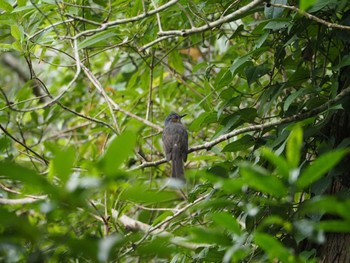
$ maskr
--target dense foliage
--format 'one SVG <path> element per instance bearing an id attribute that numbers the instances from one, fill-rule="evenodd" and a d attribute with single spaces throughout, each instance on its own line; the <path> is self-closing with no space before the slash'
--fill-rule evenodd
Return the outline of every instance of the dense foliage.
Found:
<path id="1" fill-rule="evenodd" d="M 0 101 L 0 261 L 9 262 L 306 262 L 347 262 L 350 258 L 350 226 L 349 170 L 350 118 L 350 5 L 347 0 L 289 1 L 285 0 L 265 1 L 159 0 L 64 0 L 0 0 L 0 56 L 1 60 Z M 189 154 L 185 169 L 186 185 L 169 179 L 170 167 L 165 161 L 161 140 L 163 121 L 171 111 L 188 114 L 183 120 L 189 132 Z"/>

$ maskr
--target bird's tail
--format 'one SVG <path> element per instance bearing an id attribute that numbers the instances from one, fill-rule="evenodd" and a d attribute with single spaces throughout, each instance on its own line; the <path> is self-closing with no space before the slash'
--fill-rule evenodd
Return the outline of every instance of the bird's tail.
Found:
<path id="1" fill-rule="evenodd" d="M 172 155 L 175 157 L 172 160 L 172 177 L 184 180 L 184 170 L 183 161 L 180 155 Z"/>

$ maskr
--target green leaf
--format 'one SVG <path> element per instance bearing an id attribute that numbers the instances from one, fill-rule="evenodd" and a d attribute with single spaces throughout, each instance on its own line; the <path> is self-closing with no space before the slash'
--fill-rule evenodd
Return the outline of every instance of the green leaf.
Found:
<path id="1" fill-rule="evenodd" d="M 281 262 L 293 262 L 293 258 L 289 250 L 284 247 L 276 238 L 264 233 L 256 232 L 254 235 L 254 240 L 259 247 L 260 247 L 268 254 L 271 261 L 276 261 L 276 259 Z"/>
<path id="2" fill-rule="evenodd" d="M 303 189 L 309 186 L 314 182 L 324 175 L 332 168 L 348 153 L 349 153 L 349 150 L 345 149 L 339 149 L 326 153 L 319 157 L 309 166 L 303 171 L 297 181 L 297 185 L 299 189 Z"/>
<path id="3" fill-rule="evenodd" d="M 50 163 L 50 172 L 51 176 L 55 175 L 59 177 L 64 183 L 67 182 L 72 171 L 73 165 L 76 157 L 75 156 L 75 149 L 72 147 L 68 147 L 67 149 L 61 150 L 61 149 L 55 152 L 55 156 L 54 157 Z"/>
<path id="4" fill-rule="evenodd" d="M 174 50 L 174 51 L 170 53 L 168 57 L 170 66 L 172 66 L 178 73 L 183 74 L 184 70 L 184 66 L 182 58 L 178 50 Z"/>
<path id="5" fill-rule="evenodd" d="M 118 169 L 123 162 L 125 161 L 128 156 L 132 154 L 136 141 L 136 134 L 130 131 L 124 131 L 123 133 L 115 137 L 110 143 L 105 153 L 99 161 L 98 165 L 105 174 L 109 176 L 113 176 L 118 173 Z"/>
<path id="6" fill-rule="evenodd" d="M 230 239 L 225 235 L 219 232 L 209 228 L 200 227 L 196 227 L 191 229 L 191 233 L 192 237 L 191 240 L 192 242 L 201 243 L 202 243 L 225 246 L 229 246 L 232 244 Z"/>
<path id="7" fill-rule="evenodd" d="M 9 236 L 8 235 L 9 240 L 18 236 L 18 237 L 26 239 L 27 242 L 32 241 L 36 241 L 41 238 L 40 237 L 40 233 L 38 233 L 38 229 L 37 229 L 31 225 L 25 216 L 26 215 L 17 215 L 16 213 L 7 211 L 7 210 L 2 207 L 0 207 L 0 219 L 1 233 L 0 235 L 2 239 L 4 235 L 8 234 Z"/>
<path id="8" fill-rule="evenodd" d="M 4 11 L 11 12 L 13 9 L 14 8 L 10 5 L 12 4 L 10 4 L 4 0 L 0 0 L 0 8 L 4 10 Z"/>
<path id="9" fill-rule="evenodd" d="M 80 49 L 92 46 L 104 40 L 107 41 L 109 41 L 109 39 L 115 37 L 117 34 L 115 32 L 107 31 L 103 31 L 87 38 L 78 44 L 78 49 Z"/>
<path id="10" fill-rule="evenodd" d="M 287 160 L 291 168 L 297 168 L 299 164 L 300 160 L 300 154 L 303 136 L 302 127 L 301 129 L 300 125 L 296 125 L 293 129 L 287 140 L 286 152 Z"/>
<path id="11" fill-rule="evenodd" d="M 155 203 L 169 202 L 167 201 L 173 200 L 177 198 L 177 194 L 175 192 L 165 191 L 153 190 L 149 189 L 144 185 L 136 185 L 138 186 L 133 186 L 128 188 L 122 192 L 121 197 L 121 199 L 138 203 L 157 204 Z"/>
<path id="12" fill-rule="evenodd" d="M 322 230 L 327 232 L 344 233 L 349 233 L 350 231 L 350 220 L 346 221 L 336 220 L 330 220 L 326 221 L 323 221 L 318 224 L 318 228 Z"/>
<path id="13" fill-rule="evenodd" d="M 350 65 L 350 55 L 346 55 L 343 57 L 342 58 L 339 64 L 338 64 L 332 68 L 334 71 L 338 71 L 339 70 L 343 67 Z"/>
<path id="14" fill-rule="evenodd" d="M 325 213 L 343 217 L 344 218 L 348 220 L 350 220 L 350 199 L 344 199 L 346 200 L 339 199 L 333 196 L 321 197 L 317 197 L 317 196 L 307 201 L 303 207 L 304 214 L 305 213 L 315 212 L 320 213 Z"/>
<path id="15" fill-rule="evenodd" d="M 139 255 L 142 255 L 142 257 L 148 257 L 152 256 L 159 259 L 165 258 L 169 258 L 169 255 L 176 252 L 176 251 L 175 247 L 169 244 L 169 237 L 156 237 L 151 240 L 152 241 L 146 242 L 142 242 L 141 245 L 137 246 L 136 252 L 137 251 Z M 161 261 L 165 261 L 163 260 L 158 260 Z"/>
<path id="16" fill-rule="evenodd" d="M 232 81 L 233 79 L 233 75 L 230 69 L 221 69 L 219 73 L 218 73 L 216 78 L 215 79 L 215 83 L 214 85 L 216 90 L 217 90 L 229 85 Z"/>
<path id="17" fill-rule="evenodd" d="M 317 1 L 318 0 L 300 0 L 299 7 L 302 10 L 306 10 L 313 6 Z"/>
<path id="18" fill-rule="evenodd" d="M 267 24 L 264 28 L 266 30 L 268 29 L 276 31 L 278 30 L 287 28 L 291 23 L 292 22 L 288 19 L 277 19 L 279 20 L 272 21 Z"/>
<path id="19" fill-rule="evenodd" d="M 18 26 L 16 25 L 12 25 L 11 28 L 11 35 L 18 41 L 22 40 L 21 39 L 21 32 Z"/>
<path id="20" fill-rule="evenodd" d="M 250 135 L 244 135 L 243 137 L 239 139 L 234 142 L 230 143 L 224 147 L 222 151 L 225 152 L 230 152 L 245 151 L 247 150 L 255 144 L 255 138 Z"/>
<path id="21" fill-rule="evenodd" d="M 231 75 L 232 77 L 236 75 L 239 69 L 241 69 L 243 67 L 245 68 L 248 64 L 252 64 L 251 59 L 252 59 L 251 54 L 247 54 L 247 55 L 236 58 L 233 62 L 230 68 Z"/>
<path id="22" fill-rule="evenodd" d="M 19 165 L 11 161 L 7 160 L 3 160 L 1 161 L 0 162 L 0 173 L 2 176 L 6 176 L 10 179 L 18 180 L 38 190 L 43 191 L 47 193 L 57 193 L 56 189 L 46 180 L 44 176 L 40 175 L 39 175 L 34 171 L 28 168 Z"/>
<path id="23" fill-rule="evenodd" d="M 248 186 L 253 188 L 264 193 L 269 194 L 276 197 L 284 197 L 287 193 L 287 189 L 281 180 L 274 176 L 268 173 L 268 171 L 261 167 L 252 164 L 247 162 L 240 162 L 239 165 L 241 174 L 244 180 L 248 185 Z"/>
<path id="24" fill-rule="evenodd" d="M 285 111 L 286 112 L 291 104 L 295 101 L 294 100 L 303 95 L 310 93 L 314 92 L 313 91 L 312 89 L 302 88 L 301 87 L 298 91 L 294 92 L 290 95 L 289 95 L 285 101 L 285 102 L 283 106 L 283 111 Z"/>
<path id="25" fill-rule="evenodd" d="M 232 233 L 237 234 L 237 235 L 241 234 L 241 230 L 240 226 L 238 222 L 233 216 L 232 214 L 225 212 L 221 212 L 219 213 L 213 213 L 211 216 L 213 220 L 218 226 L 223 227 L 227 229 Z"/>
<path id="26" fill-rule="evenodd" d="M 265 64 L 261 64 L 263 65 L 253 66 L 247 67 L 244 71 L 247 78 L 248 84 L 250 85 L 266 74 L 270 71 L 270 68 Z"/>
<path id="27" fill-rule="evenodd" d="M 276 168 L 280 175 L 281 175 L 285 178 L 288 178 L 289 174 L 289 169 L 287 161 L 281 156 L 278 155 L 273 152 L 268 148 L 266 147 L 264 147 L 260 149 L 260 151 L 263 157 L 276 167 Z"/>

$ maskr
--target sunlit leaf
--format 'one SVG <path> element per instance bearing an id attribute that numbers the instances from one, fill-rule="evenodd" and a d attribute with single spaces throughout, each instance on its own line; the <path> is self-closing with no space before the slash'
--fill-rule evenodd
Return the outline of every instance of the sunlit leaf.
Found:
<path id="1" fill-rule="evenodd" d="M 287 189 L 280 179 L 272 175 L 266 170 L 262 167 L 254 166 L 246 162 L 242 162 L 239 164 L 240 168 L 240 172 L 245 182 L 251 187 L 257 190 L 267 194 L 271 194 L 272 196 L 279 197 L 285 196 L 287 193 Z"/>
<path id="2" fill-rule="evenodd" d="M 134 148 L 136 141 L 136 134 L 130 131 L 126 131 L 121 134 L 115 137 L 109 144 L 106 151 L 99 161 L 99 166 L 106 174 L 110 176 L 114 175 L 118 173 L 118 169 L 122 163 L 126 161 L 126 159 L 132 152 Z"/>
<path id="3" fill-rule="evenodd" d="M 290 166 L 290 167 L 294 168 L 298 167 L 300 160 L 300 154 L 303 136 L 302 130 L 300 126 L 296 125 L 293 129 L 289 136 L 287 140 L 286 153 L 287 160 Z"/>
<path id="4" fill-rule="evenodd" d="M 301 174 L 297 181 L 297 185 L 300 189 L 304 189 L 324 175 L 332 168 L 342 159 L 344 155 L 348 153 L 349 151 L 345 149 L 338 149 L 340 150 L 335 150 L 322 155 L 312 162 L 312 164 L 305 169 Z"/>

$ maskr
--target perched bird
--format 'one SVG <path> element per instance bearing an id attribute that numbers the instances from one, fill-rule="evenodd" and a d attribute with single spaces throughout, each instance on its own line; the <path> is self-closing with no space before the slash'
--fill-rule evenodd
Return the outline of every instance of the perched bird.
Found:
<path id="1" fill-rule="evenodd" d="M 176 113 L 170 113 L 165 120 L 163 133 L 162 138 L 165 152 L 167 161 L 172 161 L 172 170 L 171 177 L 184 180 L 184 166 L 183 162 L 187 162 L 188 146 L 188 136 L 187 132 L 185 128 L 181 122 L 181 118 L 187 114 L 180 115 Z"/>

